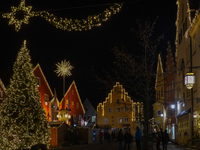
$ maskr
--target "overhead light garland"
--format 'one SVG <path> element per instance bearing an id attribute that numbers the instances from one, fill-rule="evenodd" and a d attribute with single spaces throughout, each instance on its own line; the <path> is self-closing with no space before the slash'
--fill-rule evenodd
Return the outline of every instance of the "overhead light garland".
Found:
<path id="1" fill-rule="evenodd" d="M 86 19 L 69 19 L 55 16 L 54 14 L 50 14 L 49 12 L 45 11 L 36 11 L 38 12 L 31 11 L 32 7 L 33 6 L 25 6 L 25 0 L 21 0 L 21 2 L 19 6 L 17 7 L 11 6 L 11 12 L 2 14 L 2 17 L 10 19 L 9 24 L 10 25 L 14 24 L 15 25 L 15 29 L 17 32 L 21 29 L 22 23 L 27 24 L 29 23 L 29 19 L 32 17 L 41 17 L 45 19 L 51 24 L 60 29 L 70 31 L 79 31 L 86 30 L 90 29 L 95 26 L 101 26 L 101 25 L 103 21 L 107 21 L 113 14 L 115 14 L 121 10 L 122 4 L 115 4 L 104 10 L 103 13 L 101 13 L 97 15 L 88 16 Z M 24 13 L 24 18 L 20 20 L 16 18 L 16 14 L 18 13 Z"/>

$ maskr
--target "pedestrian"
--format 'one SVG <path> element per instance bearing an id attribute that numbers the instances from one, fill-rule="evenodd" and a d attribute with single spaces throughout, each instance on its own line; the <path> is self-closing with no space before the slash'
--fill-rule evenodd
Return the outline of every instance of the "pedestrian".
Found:
<path id="1" fill-rule="evenodd" d="M 161 132 L 157 131 L 155 135 L 156 143 L 156 149 L 159 150 L 160 150 L 160 143 L 162 140 Z"/>
<path id="2" fill-rule="evenodd" d="M 128 145 L 128 150 L 130 150 L 130 144 L 132 139 L 132 135 L 130 134 L 130 130 L 127 130 L 124 136 L 125 143 L 124 146 L 124 150 L 126 149 L 126 145 Z"/>
<path id="3" fill-rule="evenodd" d="M 161 138 L 162 144 L 163 150 L 164 150 L 164 140 L 163 135 L 164 133 L 161 127 L 160 129 Z"/>
<path id="4" fill-rule="evenodd" d="M 102 144 L 104 135 L 103 131 L 101 131 L 100 134 L 100 144 Z"/>
<path id="5" fill-rule="evenodd" d="M 164 143 L 163 150 L 167 150 L 167 145 L 169 141 L 169 136 L 167 132 L 167 130 L 165 130 L 165 132 L 163 134 L 163 141 Z"/>
<path id="6" fill-rule="evenodd" d="M 142 137 L 141 132 L 138 126 L 137 125 L 136 130 L 137 130 L 135 136 L 135 138 L 137 150 L 140 150 L 140 142 Z"/>
<path id="7" fill-rule="evenodd" d="M 119 150 L 122 150 L 122 146 L 124 146 L 122 144 L 124 136 L 123 138 L 123 135 L 122 130 L 121 128 L 118 134 L 118 139 L 117 137 L 119 144 Z"/>

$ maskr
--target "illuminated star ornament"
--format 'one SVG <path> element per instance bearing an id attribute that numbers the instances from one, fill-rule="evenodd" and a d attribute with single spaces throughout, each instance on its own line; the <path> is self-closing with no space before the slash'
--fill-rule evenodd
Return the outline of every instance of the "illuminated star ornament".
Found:
<path id="1" fill-rule="evenodd" d="M 3 18 L 8 18 L 10 19 L 9 24 L 10 25 L 15 24 L 15 30 L 18 31 L 20 30 L 22 23 L 27 24 L 28 24 L 29 20 L 29 18 L 34 16 L 33 12 L 32 14 L 31 12 L 32 6 L 25 7 L 25 0 L 22 0 L 19 6 L 17 7 L 11 6 L 11 8 L 12 12 L 3 14 L 3 16 L 2 14 Z M 17 19 L 16 16 L 17 13 L 24 13 L 24 18 L 20 20 Z"/>
<path id="2" fill-rule="evenodd" d="M 73 70 L 73 66 L 71 66 L 69 60 L 67 63 L 66 60 L 62 61 L 60 62 L 62 63 L 57 63 L 56 66 L 57 66 L 57 70 L 54 71 L 58 74 L 58 78 L 60 76 L 71 76 L 72 75 L 71 72 L 72 68 Z"/>
<path id="3" fill-rule="evenodd" d="M 21 0 L 21 2 L 19 6 L 17 7 L 11 6 L 11 12 L 2 14 L 2 17 L 5 18 L 10 19 L 9 24 L 10 25 L 14 24 L 15 25 L 15 29 L 17 32 L 21 29 L 22 23 L 27 24 L 29 23 L 29 19 L 32 17 L 39 17 L 43 18 L 51 24 L 57 28 L 62 30 L 71 31 L 82 31 L 91 29 L 93 27 L 97 26 L 101 26 L 102 22 L 104 22 L 108 20 L 111 16 L 115 14 L 121 10 L 122 4 L 117 4 L 119 3 L 114 4 L 108 8 L 106 8 L 103 12 L 96 15 L 89 15 L 87 18 L 83 19 L 75 19 L 58 17 L 53 14 L 48 13 L 50 12 L 44 11 L 31 11 L 32 7 L 33 6 L 25 6 L 25 0 Z M 24 14 L 23 19 L 17 19 L 17 15 L 20 14 Z"/>

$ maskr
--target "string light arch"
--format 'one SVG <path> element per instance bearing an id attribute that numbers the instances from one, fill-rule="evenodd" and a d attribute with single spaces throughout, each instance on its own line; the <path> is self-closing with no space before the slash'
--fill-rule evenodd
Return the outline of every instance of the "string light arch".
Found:
<path id="1" fill-rule="evenodd" d="M 88 30 L 95 26 L 101 26 L 102 22 L 107 21 L 111 16 L 115 14 L 121 10 L 122 4 L 117 4 L 119 3 L 114 4 L 108 8 L 106 9 L 101 13 L 97 15 L 93 15 L 89 16 L 85 19 L 70 19 L 66 18 L 58 17 L 53 14 L 52 14 L 47 11 L 32 11 L 32 6 L 25 6 L 25 0 L 21 0 L 21 2 L 18 7 L 11 6 L 11 12 L 2 14 L 2 17 L 5 18 L 9 19 L 9 25 L 15 25 L 15 30 L 18 32 L 21 28 L 22 24 L 28 24 L 31 17 L 41 17 L 57 28 L 62 30 L 71 31 L 79 31 Z M 24 15 L 25 16 L 21 19 L 17 19 L 16 17 L 17 13 L 23 13 Z"/>

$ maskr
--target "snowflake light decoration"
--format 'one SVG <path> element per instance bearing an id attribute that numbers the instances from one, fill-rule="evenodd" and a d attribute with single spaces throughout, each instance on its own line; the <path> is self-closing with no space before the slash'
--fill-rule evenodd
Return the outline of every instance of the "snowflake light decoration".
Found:
<path id="1" fill-rule="evenodd" d="M 31 12 L 32 6 L 25 7 L 25 0 L 21 0 L 21 2 L 18 7 L 11 6 L 11 8 L 12 12 L 8 13 L 2 14 L 3 18 L 7 18 L 10 19 L 9 24 L 10 25 L 15 24 L 15 30 L 18 31 L 20 30 L 22 23 L 27 24 L 28 24 L 29 20 L 29 18 L 34 16 L 34 14 L 35 13 Z M 20 20 L 19 21 L 16 17 L 16 13 L 20 13 L 18 12 L 24 12 L 24 18 Z"/>
<path id="2" fill-rule="evenodd" d="M 62 63 L 57 63 L 56 66 L 57 66 L 57 70 L 54 71 L 58 74 L 58 78 L 60 76 L 66 77 L 64 76 L 71 76 L 71 74 L 72 76 L 71 71 L 74 67 L 70 65 L 70 64 L 69 60 L 67 63 L 66 60 L 62 61 L 60 62 Z"/>

